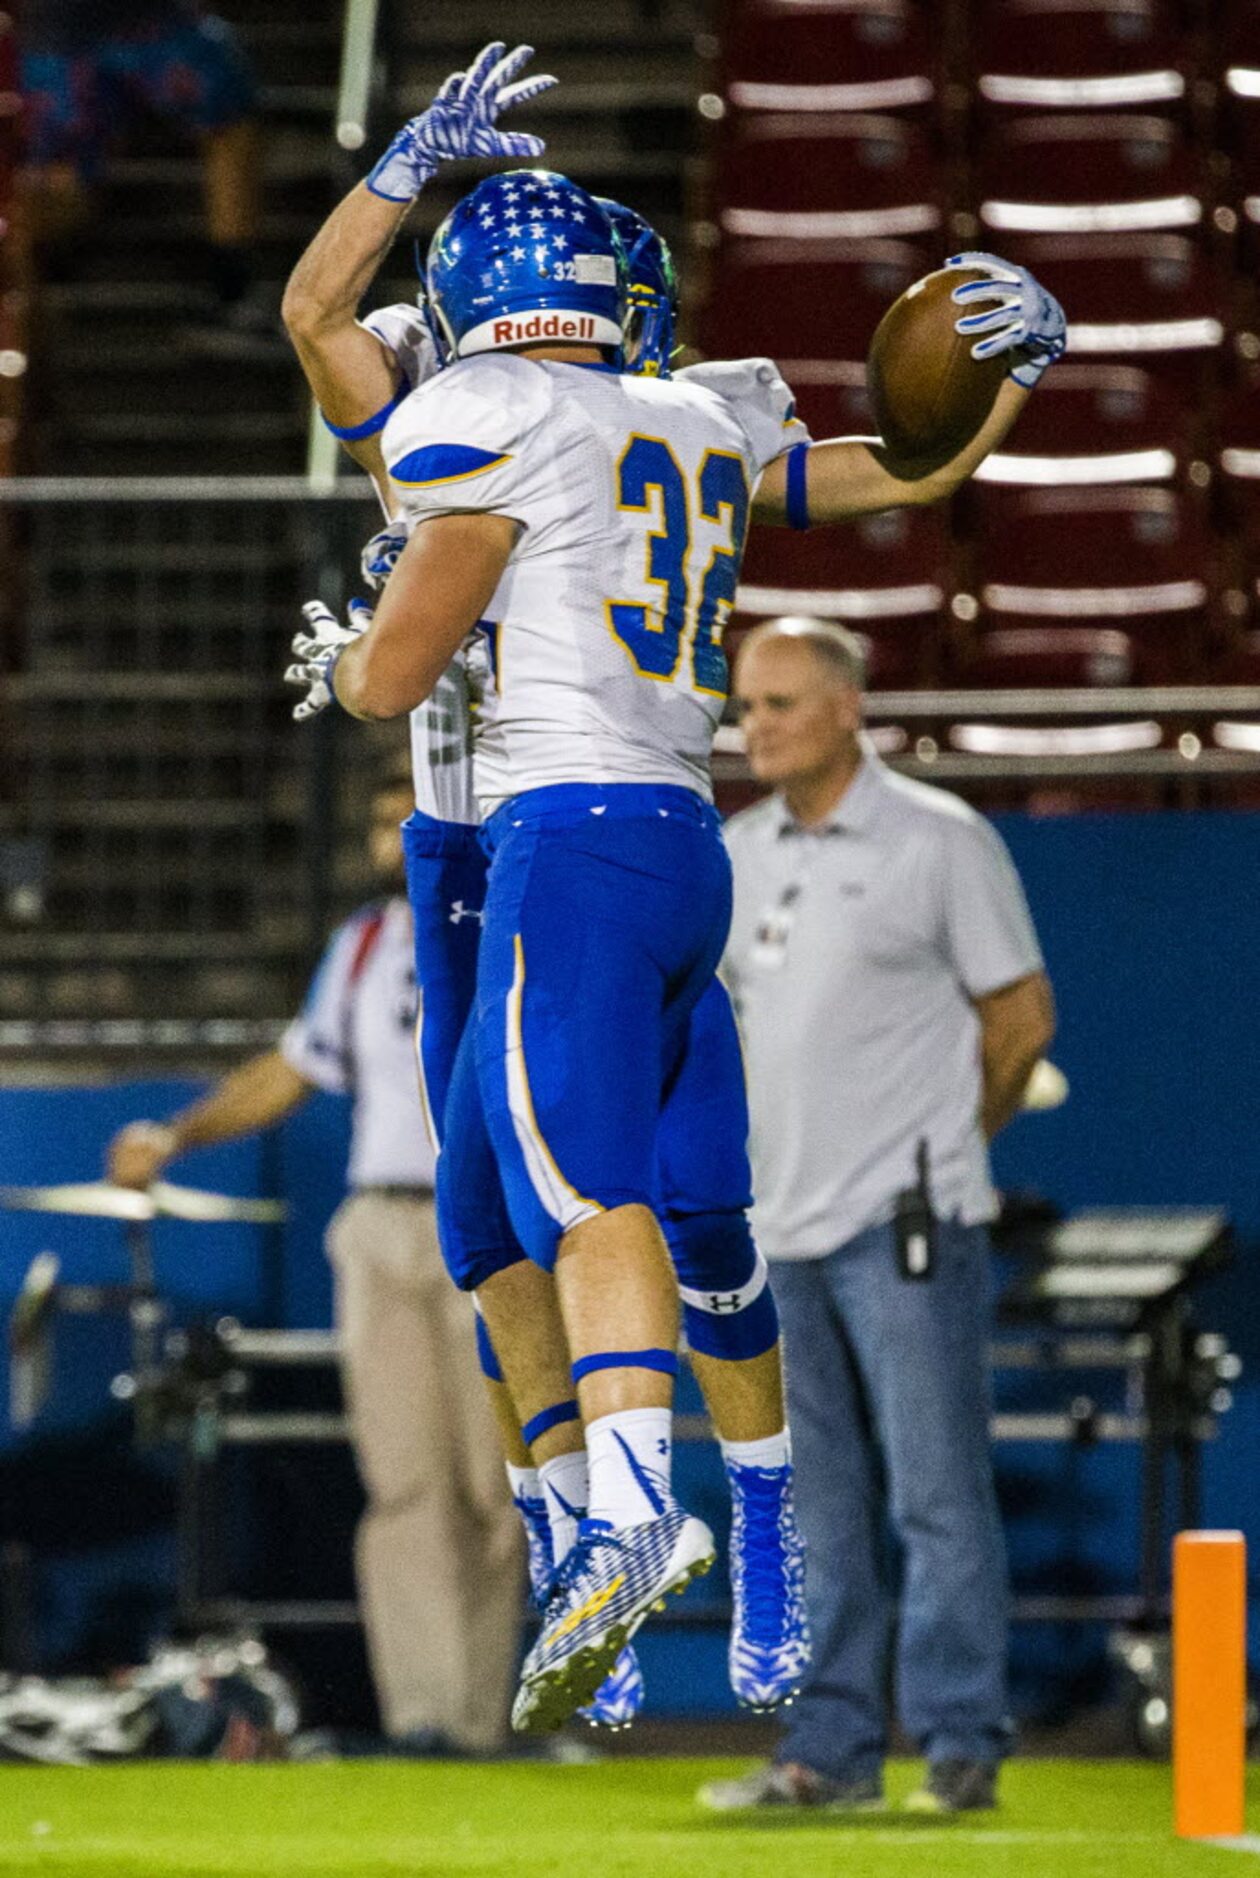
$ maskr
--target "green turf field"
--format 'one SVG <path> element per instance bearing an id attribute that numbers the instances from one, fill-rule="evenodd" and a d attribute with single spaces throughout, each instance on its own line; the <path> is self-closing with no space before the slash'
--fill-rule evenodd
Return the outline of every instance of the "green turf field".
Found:
<path id="1" fill-rule="evenodd" d="M 852 1824 L 796 1818 L 732 1823 L 700 1811 L 691 1799 L 698 1781 L 739 1770 L 740 1763 L 670 1759 L 623 1759 L 596 1765 L 467 1767 L 377 1763 L 278 1766 L 158 1765 L 82 1770 L 0 1768 L 0 1875 L 85 1874 L 89 1878 L 223 1878 L 337 1874 L 339 1878 L 428 1878 L 432 1874 L 495 1874 L 497 1878 L 638 1878 L 805 1878 L 834 1873 L 859 1878 L 979 1878 L 1163 1878 L 1164 1874 L 1260 1873 L 1260 1835 L 1253 1849 L 1181 1844 L 1170 1838 L 1167 1768 L 1120 1762 L 1016 1762 L 1006 1772 L 1002 1811 L 982 1818 L 921 1822 L 891 1810 Z M 893 1801 L 912 1784 L 912 1769 L 896 1766 L 889 1782 Z M 1254 1786 L 1252 1826 L 1260 1826 L 1260 1778 Z"/>

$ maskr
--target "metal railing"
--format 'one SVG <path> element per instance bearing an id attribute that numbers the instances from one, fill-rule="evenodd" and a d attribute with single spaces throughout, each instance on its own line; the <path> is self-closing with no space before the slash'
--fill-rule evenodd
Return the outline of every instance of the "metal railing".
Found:
<path id="1" fill-rule="evenodd" d="M 56 1053 L 210 1055 L 288 1013 L 339 903 L 335 837 L 339 751 L 348 777 L 370 769 L 371 736 L 332 711 L 308 727 L 294 726 L 282 675 L 303 601 L 316 594 L 337 608 L 353 588 L 361 544 L 380 522 L 367 480 L 353 476 L 318 487 L 305 477 L 8 480 L 0 483 L 0 531 L 19 541 L 18 575 L 0 597 L 16 657 L 5 690 L 0 752 L 0 1047 Z M 992 790 L 1135 781 L 1185 801 L 1182 784 L 1220 788 L 1260 775 L 1260 687 L 890 693 L 871 694 L 867 713 L 876 742 L 899 768 L 991 798 Z M 715 771 L 720 783 L 748 778 L 737 731 L 722 731 Z"/>
<path id="2" fill-rule="evenodd" d="M 348 155 L 361 149 L 367 138 L 368 113 L 375 75 L 375 53 L 380 0 L 345 0 L 342 52 L 335 115 L 335 136 L 338 147 Z M 327 493 L 337 481 L 339 444 L 323 422 L 317 406 L 312 402 L 309 420 L 306 468 L 307 480 L 312 492 Z"/>
<path id="3" fill-rule="evenodd" d="M 365 480 L 353 479 L 320 492 L 298 478 L 15 480 L 0 484 L 0 517 L 20 544 L 19 574 L 6 602 L 17 667 L 5 682 L 5 733 L 0 761 L 0 1021 L 22 1027 L 0 1039 L 23 1048 L 50 1034 L 68 1049 L 84 1023 L 109 1026 L 95 1041 L 125 1049 L 140 1019 L 178 1049 L 171 1022 L 281 1017 L 289 1008 L 335 909 L 335 716 L 295 727 L 282 675 L 303 601 L 317 594 L 339 607 L 380 514 Z"/>

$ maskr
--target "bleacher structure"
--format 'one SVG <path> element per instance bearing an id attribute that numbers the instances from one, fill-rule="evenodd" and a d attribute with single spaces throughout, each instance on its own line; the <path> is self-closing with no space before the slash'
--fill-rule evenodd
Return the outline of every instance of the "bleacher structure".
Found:
<path id="1" fill-rule="evenodd" d="M 683 336 L 712 356 L 766 352 L 779 361 L 816 436 L 871 431 L 862 360 L 889 301 L 951 251 L 990 247 L 1033 266 L 1069 309 L 1070 358 L 1046 378 L 1007 444 L 947 509 L 897 511 L 812 535 L 753 530 L 729 638 L 773 613 L 813 613 L 850 622 L 871 644 L 872 728 L 881 748 L 912 771 L 964 789 L 983 803 L 1054 808 L 1260 802 L 1260 0 L 609 0 L 595 12 L 556 0 L 479 0 L 441 9 L 393 0 L 378 37 L 370 139 L 423 105 L 443 76 L 490 36 L 529 40 L 563 83 L 529 108 L 555 166 L 642 209 L 674 243 L 684 278 Z M 366 885 L 361 844 L 329 833 L 370 770 L 373 740 L 335 717 L 295 729 L 279 677 L 304 598 L 343 599 L 376 510 L 352 473 L 330 488 L 304 480 L 310 408 L 293 358 L 278 336 L 215 333 L 198 282 L 199 184 L 193 151 L 149 128 L 113 156 L 92 223 L 68 267 L 41 284 L 28 343 L 20 295 L 0 281 L 0 478 L 0 602 L 0 1044 L 21 1051 L 162 1050 L 198 1058 L 270 1031 L 292 1006 L 328 918 Z M 335 0 L 224 0 L 259 69 L 266 134 L 260 272 L 273 297 L 320 216 L 367 162 L 333 137 L 344 8 Z M 438 173 L 415 220 L 422 242 L 476 174 L 460 165 Z M 729 804 L 749 790 L 736 732 L 724 731 L 717 772 Z M 409 237 L 392 256 L 381 299 L 414 293 Z M 4 133 L 11 41 L 0 31 L 0 140 Z"/>
<path id="2" fill-rule="evenodd" d="M 281 674 L 302 601 L 316 594 L 339 605 L 379 515 L 363 480 L 348 472 L 332 491 L 306 485 L 309 403 L 292 354 L 281 338 L 215 332 L 201 285 L 199 169 L 192 148 L 148 125 L 112 155 L 92 221 L 69 265 L 42 283 L 22 443 L 5 431 L 5 379 L 0 386 L 0 469 L 23 474 L 0 489 L 0 671 L 0 1049 L 6 1053 L 198 1062 L 269 1038 L 300 992 L 330 918 L 370 887 L 352 809 L 364 791 L 380 741 L 327 719 L 295 728 Z M 695 105 L 695 6 L 611 0 L 594 17 L 570 6 L 471 3 L 445 10 L 398 2 L 381 13 L 370 136 L 381 140 L 480 44 L 499 34 L 542 45 L 565 85 L 534 108 L 553 163 L 642 206 L 679 242 L 684 230 L 679 173 Z M 277 309 L 285 276 L 327 209 L 366 167 L 366 152 L 348 155 L 333 137 L 345 9 L 339 0 L 224 0 L 261 78 L 266 153 L 258 271 Z M 422 243 L 478 172 L 463 164 L 437 177 L 415 222 Z M 410 232 L 393 257 L 379 299 L 413 298 L 416 288 Z"/>

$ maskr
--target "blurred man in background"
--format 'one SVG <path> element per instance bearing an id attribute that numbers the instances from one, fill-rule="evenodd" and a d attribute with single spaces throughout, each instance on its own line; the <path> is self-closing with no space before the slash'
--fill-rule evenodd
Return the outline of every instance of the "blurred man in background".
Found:
<path id="1" fill-rule="evenodd" d="M 21 84 L 25 116 L 26 166 L 23 188 L 33 240 L 47 250 L 70 238 L 91 211 L 91 192 L 118 131 L 141 108 L 196 136 L 202 153 L 209 285 L 226 324 L 260 323 L 250 292 L 254 278 L 251 251 L 257 235 L 260 154 L 254 80 L 244 51 L 229 24 L 186 0 L 27 0 L 21 11 Z"/>
<path id="2" fill-rule="evenodd" d="M 986 1223 L 996 1211 L 985 1145 L 1014 1113 L 1053 1028 L 1052 997 L 1021 886 L 995 830 L 958 798 L 892 774 L 861 737 L 863 658 L 859 640 L 831 622 L 788 618 L 757 628 L 740 653 L 735 688 L 754 776 L 776 792 L 728 824 L 735 885 L 733 928 L 724 964 L 741 1019 L 750 1089 L 756 1233 L 772 1265 L 783 1328 L 815 1660 L 774 1761 L 743 1779 L 702 1790 L 713 1808 L 809 1806 L 849 1809 L 881 1805 L 894 1626 L 899 1716 L 928 1759 L 927 1782 L 910 1800 L 917 1811 L 955 1811 L 992 1806 L 1010 1729 L 1006 1717 L 1006 1573 L 988 1435 L 989 1242 Z M 890 1523 L 902 1556 L 899 1623 L 886 1539 Z"/>
<path id="3" fill-rule="evenodd" d="M 383 1725 L 397 1753 L 417 1755 L 492 1754 L 504 1746 L 522 1610 L 521 1547 L 503 1474 L 493 1412 L 481 1382 L 470 1303 L 449 1285 L 438 1246 L 433 1199 L 434 1162 L 421 1107 L 415 1057 L 416 994 L 411 916 L 403 885 L 400 823 L 413 805 L 409 765 L 386 773 L 373 799 L 369 846 L 386 898 L 358 910 L 334 933 L 301 1011 L 275 1048 L 251 1060 L 167 1122 L 137 1121 L 117 1134 L 108 1152 L 111 1179 L 144 1188 L 177 1156 L 279 1123 L 316 1089 L 354 1094 L 348 1196 L 329 1226 L 327 1244 L 335 1275 L 335 1313 L 353 1444 L 369 1500 L 356 1546 L 359 1590 Z"/>

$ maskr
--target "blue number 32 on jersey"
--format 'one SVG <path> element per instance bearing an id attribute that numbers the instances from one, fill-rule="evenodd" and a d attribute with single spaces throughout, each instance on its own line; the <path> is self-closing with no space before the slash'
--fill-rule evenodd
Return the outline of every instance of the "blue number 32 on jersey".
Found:
<path id="1" fill-rule="evenodd" d="M 663 590 L 659 608 L 641 602 L 609 601 L 605 604 L 607 624 L 642 675 L 663 682 L 673 682 L 684 656 L 689 653 L 692 684 L 698 691 L 725 698 L 728 688 L 728 667 L 721 641 L 735 595 L 751 499 L 744 464 L 734 453 L 710 449 L 703 457 L 693 491 L 669 444 L 661 438 L 632 435 L 617 467 L 619 509 L 651 515 L 658 502 L 662 527 L 647 531 L 645 578 Z M 692 503 L 699 518 L 725 527 L 729 545 L 715 545 L 696 594 L 686 566 L 692 542 Z"/>

